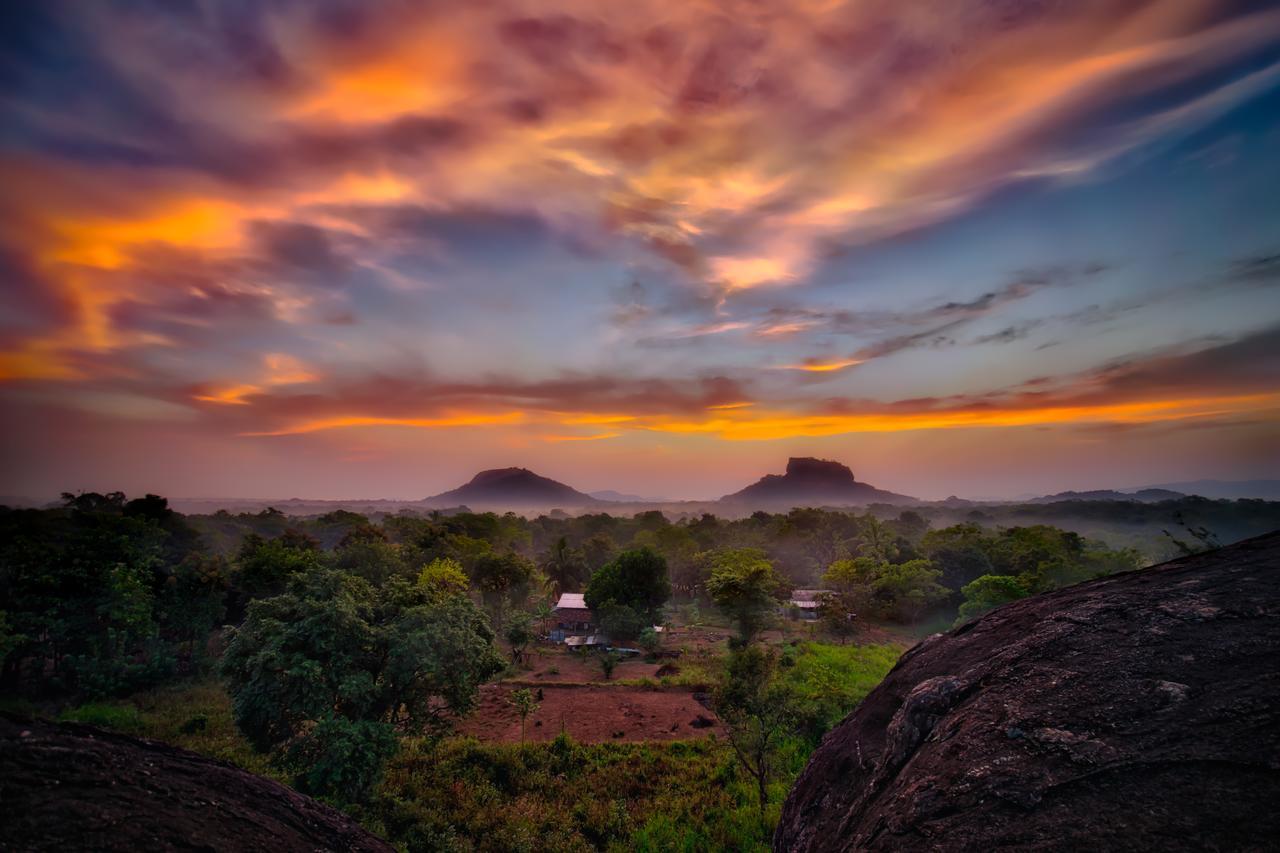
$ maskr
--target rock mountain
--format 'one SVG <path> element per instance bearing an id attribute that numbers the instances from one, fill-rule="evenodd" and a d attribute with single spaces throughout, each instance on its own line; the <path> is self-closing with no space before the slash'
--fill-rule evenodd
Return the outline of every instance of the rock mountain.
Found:
<path id="1" fill-rule="evenodd" d="M 1280 567 L 1280 531 L 1233 546 L 1015 602 L 912 648 L 848 718 L 826 736 L 787 797 L 774 840 L 774 850 L 792 852 L 921 850 L 1273 850 L 1280 835 Z"/>
<path id="2" fill-rule="evenodd" d="M 362 853 L 390 853 L 394 849 L 339 811 L 275 782 L 173 746 L 75 724 L 60 724 L 0 714 L 0 851 L 84 850 L 109 851 L 246 850 L 305 851 L 338 850 Z"/>
<path id="3" fill-rule="evenodd" d="M 523 468 L 513 467 L 482 471 L 466 484 L 455 489 L 424 499 L 426 504 L 439 507 L 457 506 L 515 508 L 538 507 L 578 507 L 597 504 L 598 500 L 569 486 Z"/>
<path id="4" fill-rule="evenodd" d="M 767 475 L 755 483 L 737 492 L 721 498 L 722 502 L 746 504 L 762 508 L 787 509 L 796 506 L 820 506 L 863 505 L 873 503 L 915 503 L 915 498 L 891 492 L 857 481 L 849 467 L 837 462 L 805 457 L 796 457 L 788 460 L 785 475 Z"/>

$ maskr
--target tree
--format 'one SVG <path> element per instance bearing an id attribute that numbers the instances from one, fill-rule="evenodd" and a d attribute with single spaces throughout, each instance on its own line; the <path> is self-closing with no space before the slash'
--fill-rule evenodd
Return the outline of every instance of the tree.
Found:
<path id="1" fill-rule="evenodd" d="M 469 588 L 469 580 L 462 567 L 456 560 L 445 558 L 437 558 L 426 565 L 420 570 L 417 580 L 417 585 L 424 590 L 431 600 L 442 600 L 454 596 L 465 596 Z"/>
<path id="2" fill-rule="evenodd" d="M 652 627 L 646 627 L 640 633 L 637 639 L 637 644 L 651 656 L 657 653 L 661 647 L 662 636 Z"/>
<path id="3" fill-rule="evenodd" d="M 610 680 L 619 660 L 618 654 L 603 648 L 598 655 L 598 661 L 605 679 Z"/>
<path id="4" fill-rule="evenodd" d="M 966 584 L 984 575 L 994 573 L 993 565 L 989 554 L 993 548 L 992 537 L 979 524 L 967 523 L 927 532 L 921 542 L 921 550 L 942 572 L 940 582 L 950 589 L 959 591 Z"/>
<path id="5" fill-rule="evenodd" d="M 355 529 L 345 536 L 333 554 L 334 565 L 340 569 L 363 578 L 375 586 L 380 586 L 392 577 L 409 575 L 410 567 L 405 563 L 399 547 L 388 542 L 382 531 L 368 524 Z"/>
<path id="6" fill-rule="evenodd" d="M 515 708 L 521 720 L 521 744 L 525 742 L 526 724 L 527 718 L 538 710 L 540 706 L 535 700 L 533 693 L 527 688 L 522 688 L 514 691 L 511 696 L 510 701 Z"/>
<path id="7" fill-rule="evenodd" d="M 581 548 L 587 568 L 594 566 L 603 566 L 615 555 L 618 547 L 614 540 L 606 533 L 602 531 L 593 534 L 583 543 Z"/>
<path id="8" fill-rule="evenodd" d="M 201 661 L 200 646 L 225 614 L 225 602 L 230 573 L 226 559 L 221 556 L 209 556 L 193 553 L 176 566 L 165 581 L 158 604 L 163 626 L 181 642 L 186 643 L 188 656 L 194 664 Z"/>
<path id="9" fill-rule="evenodd" d="M 606 636 L 615 642 L 629 642 L 638 638 L 643 631 L 651 627 L 652 621 L 647 619 L 630 606 L 618 604 L 611 600 L 596 611 L 599 626 Z"/>
<path id="10" fill-rule="evenodd" d="M 848 593 L 828 590 L 820 594 L 818 600 L 818 617 L 825 631 L 839 639 L 842 644 L 857 631 L 857 619 L 861 600 Z"/>
<path id="11" fill-rule="evenodd" d="M 554 614 L 554 608 L 548 599 L 539 599 L 535 604 L 532 613 L 533 618 L 538 622 L 540 629 L 540 635 L 545 637 L 547 633 L 547 622 Z"/>
<path id="12" fill-rule="evenodd" d="M 590 573 L 584 554 L 580 550 L 569 547 L 567 536 L 560 536 L 542 559 L 540 567 L 554 586 L 554 592 L 559 593 L 579 589 L 582 583 L 586 581 Z"/>
<path id="13" fill-rule="evenodd" d="M 640 619 L 652 624 L 660 620 L 661 608 L 671 594 L 665 559 L 650 548 L 644 547 L 623 552 L 593 574 L 584 593 L 585 602 L 590 609 L 599 613 L 609 604 L 630 608 Z"/>
<path id="14" fill-rule="evenodd" d="M 524 651 L 533 640 L 532 619 L 527 613 L 517 612 L 508 621 L 505 632 L 505 637 L 510 647 L 513 663 L 519 664 L 523 659 Z"/>
<path id="15" fill-rule="evenodd" d="M 284 594 L 251 602 L 244 623 L 234 634 L 222 661 L 237 725 L 258 751 L 275 750 L 276 760 L 296 774 L 296 781 L 310 792 L 351 800 L 361 798 L 374 784 L 397 730 L 438 737 L 454 718 L 472 709 L 479 685 L 502 668 L 486 618 L 464 595 L 434 596 L 423 586 L 396 579 L 378 591 L 364 580 L 332 569 L 318 568 L 291 578 Z M 354 781 L 340 772 L 342 755 L 370 755 Z"/>
<path id="16" fill-rule="evenodd" d="M 492 619 L 495 628 L 501 631 L 505 625 L 507 611 L 522 604 L 529 594 L 530 583 L 534 575 L 534 566 L 529 560 L 513 552 L 502 554 L 486 553 L 476 559 L 472 565 L 471 576 Z"/>
<path id="17" fill-rule="evenodd" d="M 865 607 L 869 605 L 873 592 L 873 586 L 880 564 L 872 558 L 860 557 L 837 560 L 830 564 L 822 577 L 822 582 L 825 588 L 843 594 L 858 606 Z"/>
<path id="18" fill-rule="evenodd" d="M 724 549 L 713 554 L 711 574 L 706 583 L 707 591 L 718 607 L 737 624 L 740 644 L 748 645 L 771 623 L 777 604 L 774 594 L 782 583 L 772 564 L 759 549 Z"/>
<path id="19" fill-rule="evenodd" d="M 990 611 L 1004 604 L 1026 597 L 1029 593 L 1026 587 L 1018 578 L 1007 575 L 985 575 L 964 586 L 962 590 L 965 599 L 960 608 L 956 623 L 958 624 Z"/>
<path id="20" fill-rule="evenodd" d="M 872 586 L 875 595 L 882 601 L 891 614 L 908 623 L 917 621 L 928 608 L 946 598 L 949 592 L 937 582 L 941 574 L 928 560 L 918 559 L 899 564 L 885 563 L 878 566 Z"/>
<path id="21" fill-rule="evenodd" d="M 291 530 L 273 539 L 266 539 L 255 533 L 245 534 L 235 561 L 238 570 L 234 578 L 234 586 L 239 596 L 238 606 L 242 607 L 251 599 L 278 595 L 285 589 L 291 576 L 317 568 L 322 562 L 322 555 L 315 541 L 296 531 Z"/>
<path id="22" fill-rule="evenodd" d="M 794 697 L 781 679 L 777 678 L 777 654 L 757 646 L 748 646 L 732 652 L 723 677 L 715 692 L 713 701 L 717 714 L 726 727 L 729 741 L 739 764 L 756 782 L 761 829 L 767 838 L 768 831 L 765 825 L 769 782 L 776 775 L 780 749 L 785 738 L 796 730 L 798 717 Z"/>
<path id="23" fill-rule="evenodd" d="M 169 624 L 161 601 L 167 580 L 197 544 L 182 519 L 169 511 L 163 498 L 151 497 L 127 504 L 123 493 L 66 495 L 63 508 L 47 510 L 0 510 L 0 601 L 7 615 L 7 642 L 11 648 L 4 661 L 3 678 L 7 688 L 26 687 L 87 697 L 121 694 L 150 686 L 172 675 L 176 662 L 171 639 L 185 630 L 183 625 Z"/>

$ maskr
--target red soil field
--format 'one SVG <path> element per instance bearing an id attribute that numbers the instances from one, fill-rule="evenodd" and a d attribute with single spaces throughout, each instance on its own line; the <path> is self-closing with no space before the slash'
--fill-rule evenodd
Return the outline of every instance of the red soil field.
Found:
<path id="1" fill-rule="evenodd" d="M 526 742 L 552 741 L 562 729 L 578 742 L 686 740 L 712 734 L 723 735 L 723 730 L 712 712 L 699 703 L 690 692 L 605 685 L 548 685 L 542 688 L 530 687 L 532 691 L 543 690 L 539 709 L 529 716 L 526 725 Z M 459 734 L 475 736 L 483 741 L 520 742 L 520 719 L 510 701 L 511 692 L 516 688 L 507 684 L 493 684 L 482 687 L 479 705 L 458 727 Z"/>

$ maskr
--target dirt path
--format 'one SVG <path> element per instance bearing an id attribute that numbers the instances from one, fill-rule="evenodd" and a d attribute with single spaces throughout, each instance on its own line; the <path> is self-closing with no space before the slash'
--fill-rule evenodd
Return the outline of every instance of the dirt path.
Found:
<path id="1" fill-rule="evenodd" d="M 542 689 L 540 708 L 528 718 L 525 739 L 530 742 L 550 741 L 563 730 L 580 742 L 667 740 L 683 740 L 723 732 L 713 713 L 697 701 L 691 692 L 652 690 L 626 686 L 546 684 Z M 486 741 L 520 742 L 520 719 L 510 701 L 512 685 L 494 684 L 482 688 L 479 706 L 459 727 L 460 732 Z"/>

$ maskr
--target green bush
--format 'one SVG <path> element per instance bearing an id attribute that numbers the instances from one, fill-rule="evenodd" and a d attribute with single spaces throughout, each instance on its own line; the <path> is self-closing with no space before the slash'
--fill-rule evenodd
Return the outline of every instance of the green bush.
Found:
<path id="1" fill-rule="evenodd" d="M 295 772 L 295 787 L 304 792 L 346 803 L 361 801 L 380 781 L 385 763 L 398 749 L 398 741 L 393 727 L 386 723 L 332 716 L 320 721 L 309 731 L 291 741 L 280 760 L 282 766 Z"/>
<path id="2" fill-rule="evenodd" d="M 143 731 L 144 725 L 136 707 L 99 703 L 89 703 L 65 711 L 58 717 L 60 721 L 81 723 L 119 731 L 132 733 Z"/>

